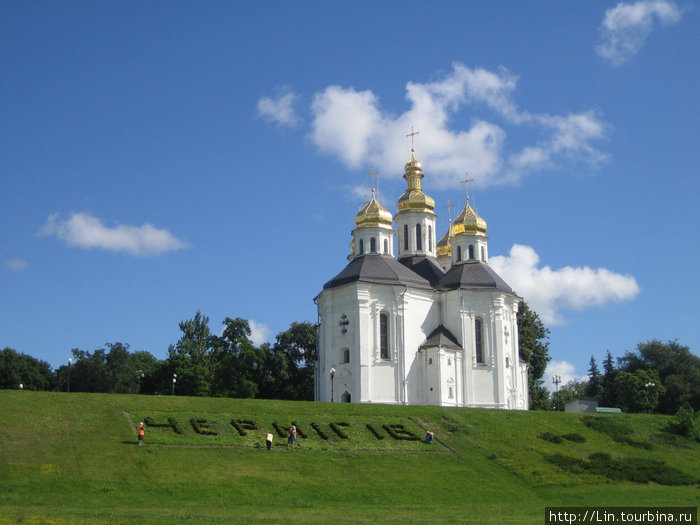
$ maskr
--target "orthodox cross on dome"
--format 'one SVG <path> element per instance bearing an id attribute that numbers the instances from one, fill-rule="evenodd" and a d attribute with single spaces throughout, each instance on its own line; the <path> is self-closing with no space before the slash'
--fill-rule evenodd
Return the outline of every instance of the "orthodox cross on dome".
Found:
<path id="1" fill-rule="evenodd" d="M 466 188 L 466 201 L 468 205 L 469 203 L 469 183 L 474 181 L 474 179 L 470 179 L 468 175 L 468 172 L 465 172 L 465 180 L 459 182 L 462 184 L 465 184 Z"/>
<path id="2" fill-rule="evenodd" d="M 380 173 L 377 171 L 375 171 L 373 165 L 371 165 L 371 169 L 370 173 L 366 174 L 367 177 L 371 177 L 372 181 L 371 189 L 372 191 L 372 195 L 373 197 L 376 189 L 376 176 Z"/>
<path id="3" fill-rule="evenodd" d="M 452 210 L 455 206 L 455 205 L 451 203 L 449 199 L 447 201 L 447 205 L 442 208 L 448 210 L 448 217 L 450 224 L 452 220 Z"/>
<path id="4" fill-rule="evenodd" d="M 415 150 L 414 145 L 414 137 L 420 133 L 419 131 L 414 131 L 413 125 L 411 128 L 411 133 L 410 133 L 405 136 L 410 137 L 411 137 L 411 150 L 412 154 L 413 154 Z"/>

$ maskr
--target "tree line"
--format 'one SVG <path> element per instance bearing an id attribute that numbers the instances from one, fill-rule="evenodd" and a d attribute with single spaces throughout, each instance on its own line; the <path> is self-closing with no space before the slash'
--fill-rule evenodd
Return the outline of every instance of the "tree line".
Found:
<path id="1" fill-rule="evenodd" d="M 73 348 L 71 362 L 52 371 L 49 364 L 9 348 L 0 351 L 0 389 L 19 388 L 20 383 L 24 389 L 81 392 L 163 394 L 222 397 L 267 398 L 294 400 L 314 400 L 313 364 L 316 359 L 316 326 L 308 322 L 292 323 L 289 329 L 277 335 L 274 343 L 257 346 L 250 340 L 251 330 L 247 320 L 226 318 L 220 337 L 211 333 L 208 317 L 197 311 L 194 317 L 179 324 L 182 335 L 176 344 L 169 346 L 167 359 L 158 360 L 147 351 L 130 352 L 128 344 L 117 342 L 91 352 Z"/>
<path id="2" fill-rule="evenodd" d="M 180 322 L 181 338 L 169 347 L 167 359 L 159 360 L 146 351 L 129 352 L 129 344 L 117 342 L 91 352 L 73 348 L 71 362 L 53 371 L 49 364 L 9 348 L 0 351 L 0 389 L 17 389 L 21 383 L 25 389 L 83 392 L 129 393 L 299 400 L 314 400 L 314 364 L 317 359 L 316 325 L 308 322 L 293 322 L 287 331 L 277 334 L 274 342 L 257 346 L 250 340 L 251 330 L 247 319 L 226 317 L 220 335 L 213 335 L 209 327 L 209 318 L 197 311 L 192 319 Z M 679 343 L 652 341 L 639 344 L 635 352 L 627 352 L 616 361 L 608 350 L 601 372 L 592 356 L 586 381 L 571 381 L 552 395 L 544 384 L 543 377 L 549 360 L 549 332 L 537 314 L 525 301 L 521 301 L 517 317 L 521 359 L 528 363 L 530 409 L 562 410 L 567 400 L 583 397 L 596 398 L 601 406 L 619 407 L 626 412 L 657 412 L 671 414 L 686 405 L 696 411 L 700 411 L 700 359 Z"/>
<path id="3" fill-rule="evenodd" d="M 616 360 L 608 350 L 600 371 L 595 357 L 591 356 L 587 378 L 583 381 L 571 381 L 552 396 L 557 409 L 562 409 L 567 401 L 584 397 L 597 400 L 600 406 L 621 408 L 623 412 L 638 412 L 674 414 L 680 409 L 686 407 L 696 412 L 700 411 L 700 357 L 691 353 L 690 348 L 675 341 L 664 343 L 658 340 L 652 340 L 637 345 L 636 351 L 628 351 Z"/>

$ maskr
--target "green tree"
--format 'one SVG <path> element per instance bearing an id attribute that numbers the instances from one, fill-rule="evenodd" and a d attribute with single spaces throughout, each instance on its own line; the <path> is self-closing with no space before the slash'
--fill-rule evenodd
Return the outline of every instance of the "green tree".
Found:
<path id="1" fill-rule="evenodd" d="M 33 390 L 50 390 L 54 382 L 54 376 L 48 363 L 39 360 L 25 354 L 19 353 L 10 348 L 6 348 L 0 351 L 0 389 L 17 389 L 21 383 L 24 389 Z"/>
<path id="2" fill-rule="evenodd" d="M 178 324 L 183 334 L 175 346 L 170 345 L 168 352 L 167 372 L 163 375 L 167 376 L 168 386 L 172 387 L 173 374 L 177 375 L 174 391 L 182 395 L 201 396 L 207 396 L 211 394 L 211 383 L 213 379 L 217 356 L 217 338 L 212 336 L 208 325 L 209 318 L 198 310 L 193 319 L 183 321 Z"/>
<path id="3" fill-rule="evenodd" d="M 652 413 L 658 405 L 660 396 L 664 393 L 665 389 L 659 378 L 658 374 L 654 371 L 639 369 L 632 372 L 620 370 L 616 376 L 615 383 L 615 387 L 618 398 L 618 402 L 621 409 L 626 412 L 645 412 Z"/>
<path id="4" fill-rule="evenodd" d="M 552 409 L 562 411 L 564 411 L 566 402 L 584 397 L 586 391 L 587 383 L 585 382 L 571 380 L 551 396 Z"/>
<path id="5" fill-rule="evenodd" d="M 217 338 L 217 350 L 218 360 L 214 379 L 213 394 L 219 396 L 246 398 L 256 397 L 264 378 L 264 368 L 267 355 L 267 345 L 260 348 L 256 347 L 250 339 L 251 331 L 248 321 L 241 318 L 234 319 L 227 317 L 224 322 L 225 327 L 220 338 Z"/>
<path id="6" fill-rule="evenodd" d="M 595 358 L 592 355 L 590 359 L 590 364 L 588 372 L 588 381 L 585 385 L 584 396 L 599 400 L 600 400 L 603 392 L 603 377 L 598 368 Z"/>
<path id="7" fill-rule="evenodd" d="M 317 326 L 308 322 L 295 322 L 290 325 L 289 329 L 277 335 L 268 360 L 268 380 L 271 386 L 270 390 L 274 397 L 289 400 L 314 400 L 314 364 L 317 359 L 316 336 Z"/>
<path id="8" fill-rule="evenodd" d="M 528 363 L 528 372 L 530 409 L 546 409 L 549 402 L 549 394 L 544 386 L 542 378 L 546 369 L 547 364 L 552 358 L 548 355 L 549 349 L 548 339 L 550 331 L 545 327 L 538 314 L 528 306 L 524 300 L 520 302 L 517 317 L 520 350 L 520 359 Z"/>
<path id="9" fill-rule="evenodd" d="M 630 373 L 640 370 L 656 373 L 660 381 L 664 386 L 664 391 L 660 393 L 658 411 L 667 414 L 675 414 L 681 406 L 687 404 L 696 411 L 700 410 L 700 357 L 692 354 L 689 347 L 681 345 L 676 341 L 671 341 L 664 343 L 658 340 L 652 340 L 647 342 L 638 344 L 636 352 L 626 352 L 624 356 L 619 359 L 619 369 Z"/>
<path id="10" fill-rule="evenodd" d="M 615 390 L 615 380 L 617 373 L 617 371 L 613 357 L 609 349 L 606 353 L 606 357 L 603 363 L 604 371 L 602 379 L 602 389 L 599 404 L 606 407 L 617 407 L 617 396 Z"/>

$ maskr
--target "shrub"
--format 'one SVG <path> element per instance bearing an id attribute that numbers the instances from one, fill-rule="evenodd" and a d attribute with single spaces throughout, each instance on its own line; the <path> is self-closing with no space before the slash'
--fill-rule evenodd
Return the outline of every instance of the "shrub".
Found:
<path id="1" fill-rule="evenodd" d="M 370 424 L 366 424 L 366 428 L 379 440 L 385 439 L 384 438 L 384 436 L 378 433 L 378 431 Z"/>
<path id="2" fill-rule="evenodd" d="M 389 434 L 393 438 L 397 440 L 418 441 L 421 439 L 409 430 L 405 428 L 404 424 L 394 424 L 386 425 L 386 424 L 382 426 Z"/>
<path id="3" fill-rule="evenodd" d="M 679 408 L 675 415 L 674 419 L 667 427 L 669 432 L 700 441 L 700 429 L 695 421 L 696 415 L 692 407 L 691 408 L 687 403 Z"/>
<path id="4" fill-rule="evenodd" d="M 603 476 L 615 480 L 622 480 L 643 483 L 654 482 L 664 485 L 690 485 L 698 482 L 695 478 L 675 468 L 667 466 L 663 461 L 641 458 L 633 458 L 613 459 L 610 454 L 600 452 L 589 455 L 588 461 L 559 454 L 544 456 L 546 460 L 571 473 L 578 474 L 588 473 Z"/>
<path id="5" fill-rule="evenodd" d="M 570 433 L 566 434 L 563 434 L 562 437 L 567 440 L 574 442 L 581 443 L 586 442 L 586 438 L 583 436 L 577 433 Z"/>
<path id="6" fill-rule="evenodd" d="M 144 422 L 147 426 L 157 428 L 164 428 L 168 427 L 172 428 L 175 433 L 180 434 L 184 434 L 185 430 L 181 427 L 178 421 L 174 417 L 169 417 L 167 423 L 158 423 L 154 421 L 152 417 L 145 417 Z"/>
<path id="7" fill-rule="evenodd" d="M 328 440 L 329 438 L 327 434 L 325 434 L 318 424 L 314 423 L 311 423 L 310 426 L 316 431 L 320 438 L 324 440 Z"/>
<path id="8" fill-rule="evenodd" d="M 587 416 L 582 418 L 582 422 L 588 427 L 605 434 L 609 435 L 614 441 L 627 444 L 634 447 L 649 450 L 654 449 L 652 442 L 635 440 L 630 436 L 633 432 L 632 428 L 619 419 L 619 416 L 602 416 L 597 417 Z"/>
<path id="9" fill-rule="evenodd" d="M 346 427 L 350 426 L 349 423 L 343 422 L 333 423 L 333 422 L 329 424 L 329 426 L 333 432 L 337 435 L 342 439 L 348 439 L 348 435 L 341 431 L 339 427 L 341 426 L 345 426 Z"/>
<path id="10" fill-rule="evenodd" d="M 246 430 L 259 430 L 260 427 L 252 420 L 240 419 L 232 419 L 230 422 L 232 426 L 236 429 L 240 436 L 246 436 L 247 434 Z"/>
<path id="11" fill-rule="evenodd" d="M 563 438 L 562 437 L 551 432 L 547 432 L 540 434 L 538 437 L 543 440 L 558 444 L 563 442 Z"/>
<path id="12" fill-rule="evenodd" d="M 445 418 L 446 424 L 445 422 L 445 427 L 446 431 L 453 433 L 461 433 L 467 436 L 470 432 L 470 427 L 463 423 L 455 422 Z"/>
<path id="13" fill-rule="evenodd" d="M 218 435 L 218 432 L 210 427 L 210 422 L 205 419 L 201 419 L 191 418 L 190 423 L 197 434 L 204 435 Z"/>

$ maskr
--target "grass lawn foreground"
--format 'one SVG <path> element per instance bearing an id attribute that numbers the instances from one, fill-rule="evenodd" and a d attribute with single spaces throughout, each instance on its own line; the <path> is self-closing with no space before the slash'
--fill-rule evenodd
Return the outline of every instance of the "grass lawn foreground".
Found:
<path id="1" fill-rule="evenodd" d="M 591 415 L 544 412 L 510 412 L 493 410 L 153 396 L 0 391 L 0 523 L 55 524 L 185 523 L 492 523 L 543 524 L 545 506 L 663 506 L 696 507 L 700 496 L 700 444 L 663 431 L 671 418 L 658 415 Z M 288 449 L 284 432 L 293 423 L 299 428 L 298 446 Z M 136 424 L 146 421 L 145 446 L 137 447 Z M 436 433 L 432 445 L 421 442 L 426 429 Z M 265 449 L 265 433 L 275 433 L 272 451 Z"/>

